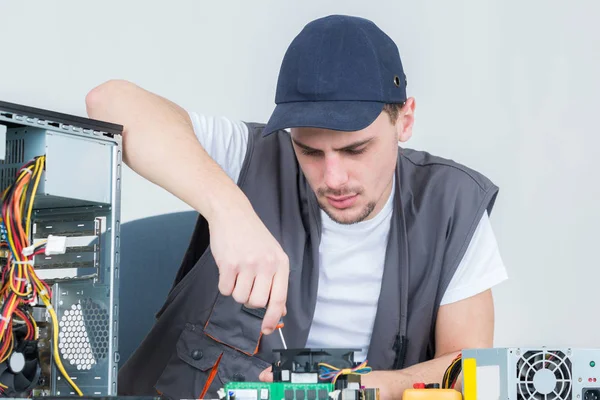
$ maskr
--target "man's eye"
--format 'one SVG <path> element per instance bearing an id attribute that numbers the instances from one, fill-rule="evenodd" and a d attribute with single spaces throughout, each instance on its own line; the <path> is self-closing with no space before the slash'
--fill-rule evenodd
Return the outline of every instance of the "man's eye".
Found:
<path id="1" fill-rule="evenodd" d="M 362 148 L 360 149 L 350 149 L 346 150 L 347 153 L 351 155 L 357 155 L 361 154 L 365 152 L 366 148 Z"/>

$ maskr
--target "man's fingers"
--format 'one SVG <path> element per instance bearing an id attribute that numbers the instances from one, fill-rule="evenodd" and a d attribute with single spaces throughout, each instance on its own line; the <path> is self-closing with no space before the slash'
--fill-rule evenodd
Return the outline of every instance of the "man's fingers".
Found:
<path id="1" fill-rule="evenodd" d="M 261 308 L 266 307 L 269 297 L 271 288 L 272 278 L 271 276 L 264 275 L 260 275 L 255 278 L 251 293 L 248 302 L 248 306 L 255 308 Z"/>
<path id="2" fill-rule="evenodd" d="M 233 268 L 220 268 L 219 271 L 219 280 L 218 287 L 220 292 L 225 296 L 230 296 L 232 293 L 235 286 L 236 276 L 235 272 Z"/>
<path id="3" fill-rule="evenodd" d="M 288 271 L 287 268 L 284 270 L 279 270 L 274 277 L 268 306 L 263 321 L 262 330 L 264 334 L 269 334 L 273 332 L 283 315 L 285 307 L 287 295 L 288 277 Z"/>
<path id="4" fill-rule="evenodd" d="M 273 380 L 272 367 L 268 367 L 260 373 L 259 378 L 260 381 L 263 382 L 272 382 Z"/>
<path id="5" fill-rule="evenodd" d="M 238 274 L 235 284 L 235 288 L 233 289 L 232 296 L 236 302 L 243 304 L 247 304 L 254 282 L 254 274 L 250 273 L 246 270 L 244 270 Z"/>

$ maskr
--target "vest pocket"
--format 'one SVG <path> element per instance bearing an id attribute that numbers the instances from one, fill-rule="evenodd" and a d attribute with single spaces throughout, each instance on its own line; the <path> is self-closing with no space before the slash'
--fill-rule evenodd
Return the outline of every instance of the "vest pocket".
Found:
<path id="1" fill-rule="evenodd" d="M 242 305 L 238 303 L 230 296 L 224 296 L 219 294 L 204 329 L 205 334 L 220 343 L 228 346 L 248 356 L 253 356 L 258 352 L 260 341 L 262 337 L 261 329 L 262 325 L 262 319 L 256 315 L 244 311 Z"/>
<path id="2" fill-rule="evenodd" d="M 210 385 L 209 390 L 215 392 L 222 384 L 215 375 L 224 350 L 216 343 L 202 333 L 194 330 L 194 326 L 188 324 L 181 334 L 176 344 L 176 349 L 155 385 L 155 389 L 165 397 L 174 399 L 189 398 L 198 398 L 212 376 L 213 381 Z"/>
<path id="3" fill-rule="evenodd" d="M 155 388 L 164 398 L 177 399 L 198 399 L 201 395 L 205 398 L 217 398 L 217 391 L 230 381 L 237 380 L 257 381 L 260 373 L 271 365 L 256 357 L 248 356 L 216 341 L 207 336 L 198 325 L 186 324 L 186 328 L 182 332 L 176 343 L 176 349 L 156 383 Z"/>

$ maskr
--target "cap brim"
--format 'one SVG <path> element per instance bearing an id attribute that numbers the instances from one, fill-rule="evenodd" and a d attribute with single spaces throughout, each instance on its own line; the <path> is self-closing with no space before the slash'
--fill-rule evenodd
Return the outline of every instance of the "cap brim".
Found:
<path id="1" fill-rule="evenodd" d="M 278 130 L 302 127 L 320 128 L 341 131 L 356 131 L 364 129 L 374 122 L 383 110 L 384 103 L 380 102 L 356 101 L 328 101 L 310 102 L 303 102 L 283 103 L 277 105 L 263 132 L 264 137 Z"/>

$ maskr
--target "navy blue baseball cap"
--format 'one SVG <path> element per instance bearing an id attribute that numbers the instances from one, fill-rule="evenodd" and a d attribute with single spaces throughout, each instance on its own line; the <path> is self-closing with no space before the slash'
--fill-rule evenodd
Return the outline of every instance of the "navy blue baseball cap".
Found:
<path id="1" fill-rule="evenodd" d="M 312 127 L 343 131 L 354 131 L 366 128 L 378 117 L 386 103 L 403 103 L 406 99 L 406 79 L 398 49 L 394 41 L 371 21 L 358 17 L 339 15 L 331 15 L 308 23 L 292 42 L 286 52 L 281 66 L 276 89 L 275 108 L 263 132 L 267 135 L 281 129 L 300 127 Z"/>

